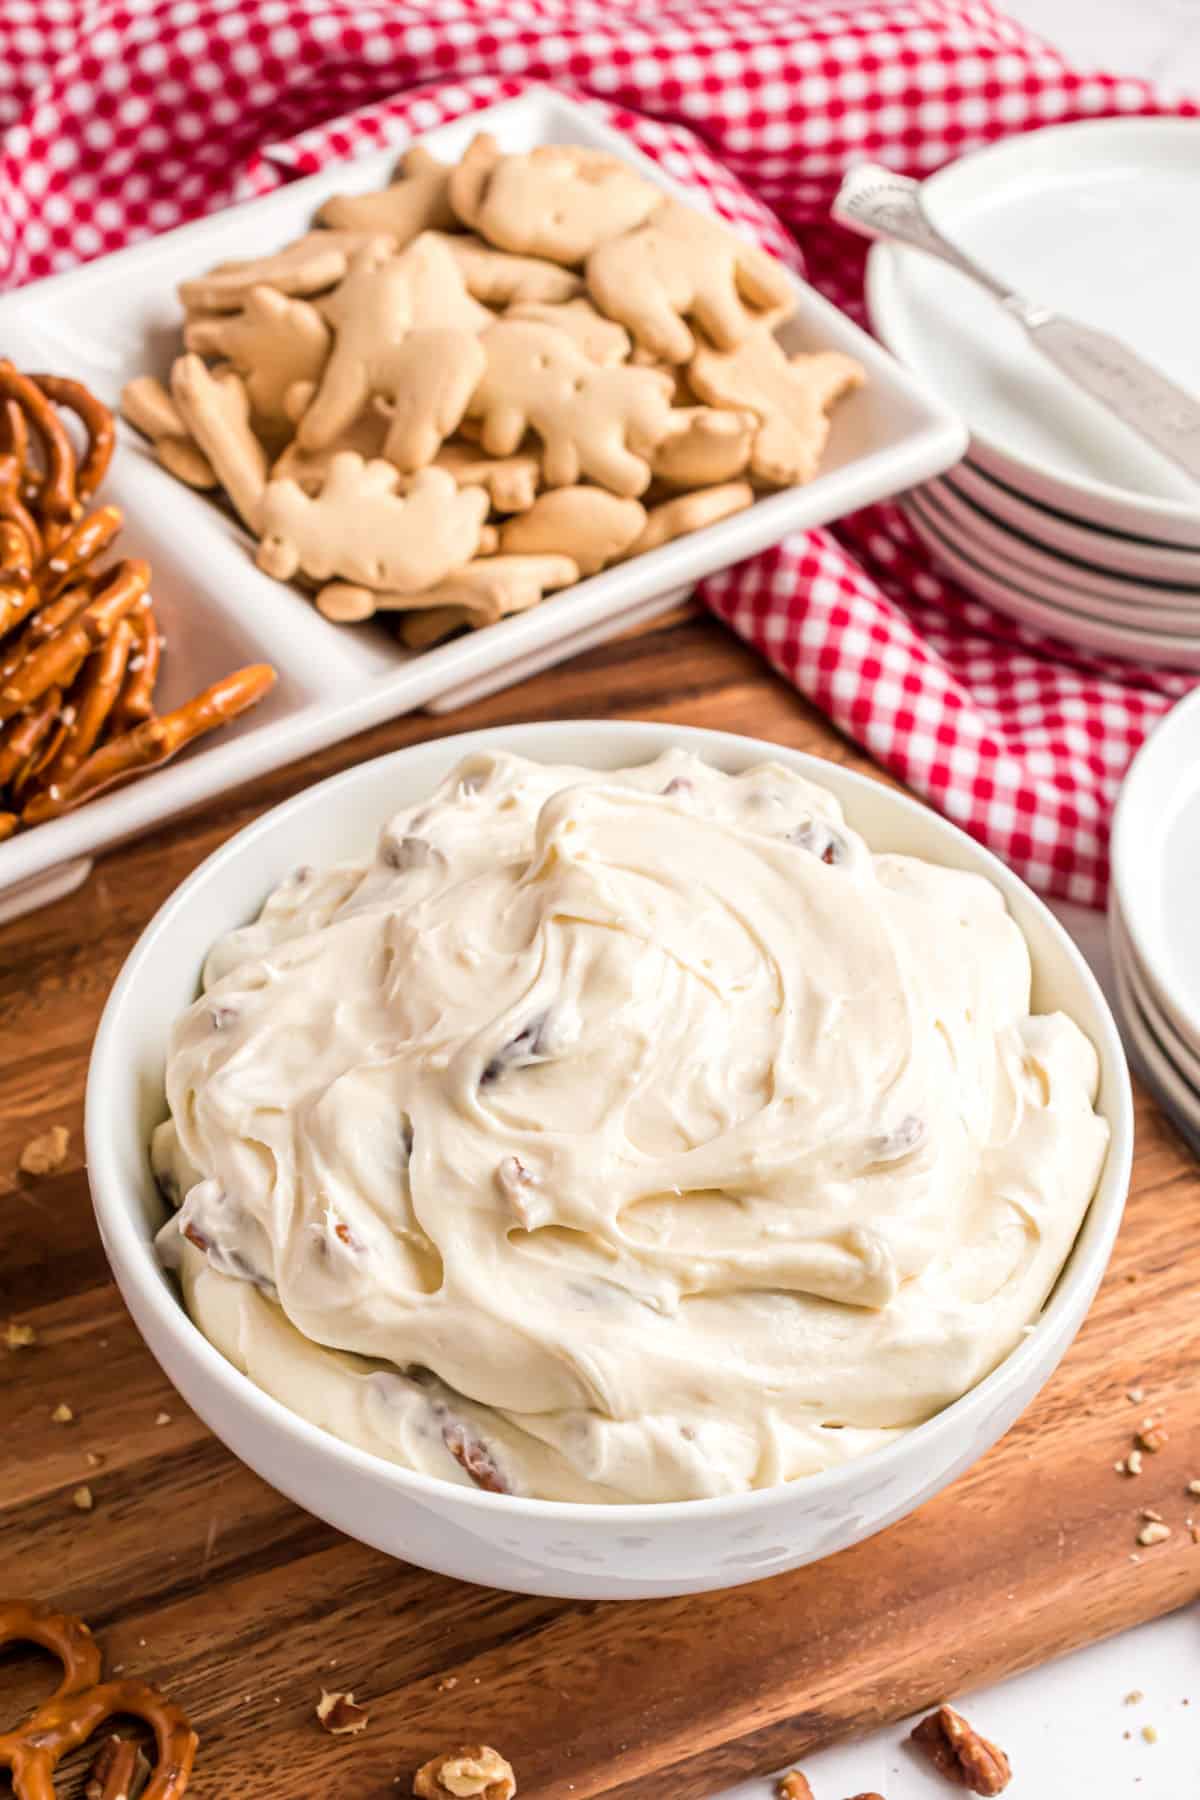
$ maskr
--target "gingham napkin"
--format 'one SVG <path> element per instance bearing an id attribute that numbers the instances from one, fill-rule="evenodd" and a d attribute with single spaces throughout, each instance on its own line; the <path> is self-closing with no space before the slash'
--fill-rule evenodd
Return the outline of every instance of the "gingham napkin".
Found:
<path id="1" fill-rule="evenodd" d="M 521 0 L 0 0 L 0 265 L 12 285 L 104 253 L 370 146 L 397 141 L 542 81 L 574 93 L 769 246 L 799 264 L 839 304 L 860 315 L 862 245 L 828 224 L 829 205 L 846 165 L 865 156 L 919 176 L 966 150 L 1014 131 L 1086 116 L 1161 110 L 1143 82 L 1082 73 L 982 0 L 885 0 L 834 5 L 822 0 Z M 1122 771 L 1147 730 L 1190 679 L 1084 655 L 1008 621 L 933 571 L 895 507 L 876 506 L 830 530 L 805 534 L 704 584 L 707 603 L 878 759 L 1040 886 L 1070 899 L 1103 904 L 1107 820 Z"/>

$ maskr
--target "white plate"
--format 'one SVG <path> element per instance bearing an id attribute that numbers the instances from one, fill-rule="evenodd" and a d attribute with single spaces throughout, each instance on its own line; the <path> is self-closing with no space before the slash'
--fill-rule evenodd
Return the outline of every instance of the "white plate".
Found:
<path id="1" fill-rule="evenodd" d="M 1111 623 L 1146 630 L 1200 636 L 1200 590 L 1154 588 L 1118 580 L 1022 546 L 1016 535 L 992 524 L 955 496 L 945 495 L 934 481 L 906 496 L 904 501 L 952 542 L 1001 579 L 1012 579 L 1035 597 Z"/>
<path id="2" fill-rule="evenodd" d="M 126 510 L 122 550 L 150 558 L 169 647 L 163 691 L 164 707 L 241 661 L 269 660 L 281 671 L 279 685 L 264 705 L 172 765 L 0 846 L 0 893 L 24 883 L 25 905 L 37 904 L 37 877 L 286 762 L 447 695 L 479 693 L 566 654 L 602 627 L 618 633 L 650 603 L 773 544 L 792 531 L 811 528 L 936 474 L 961 456 L 966 435 L 956 416 L 839 311 L 796 277 L 796 312 L 779 334 L 789 349 L 835 348 L 859 358 L 870 379 L 838 409 L 820 474 L 809 485 L 765 496 L 741 514 L 593 577 L 532 611 L 419 655 L 406 654 L 381 628 L 332 626 L 296 591 L 261 574 L 252 563 L 249 538 L 230 517 L 159 469 L 140 436 L 121 426 L 117 456 L 103 494 Z M 384 185 L 403 138 L 388 147 L 289 185 L 284 189 L 0 298 L 0 343 L 18 366 L 55 369 L 83 379 L 111 404 L 134 373 L 166 374 L 180 341 L 176 282 L 221 260 L 262 254 L 307 230 L 321 201 L 334 192 Z M 544 88 L 432 131 L 421 140 L 442 158 L 457 158 L 478 129 L 491 131 L 507 149 L 563 140 L 596 146 L 622 158 L 659 186 L 695 203 L 697 198 L 586 110 Z"/>
<path id="3" fill-rule="evenodd" d="M 1156 1036 L 1150 1021 L 1142 1011 L 1131 979 L 1129 966 L 1122 954 L 1120 929 L 1117 924 L 1111 932 L 1114 972 L 1122 1037 L 1136 1071 L 1154 1093 L 1175 1126 L 1196 1154 L 1200 1156 L 1200 1102 Z M 1110 925 L 1116 916 L 1110 913 Z"/>
<path id="4" fill-rule="evenodd" d="M 1183 1039 L 1155 1000 L 1144 971 L 1140 967 L 1121 918 L 1119 905 L 1114 903 L 1109 908 L 1109 935 L 1114 961 L 1119 961 L 1142 1016 L 1166 1056 L 1195 1098 L 1196 1109 L 1200 1113 L 1200 1054 Z"/>
<path id="5" fill-rule="evenodd" d="M 1186 1043 L 1200 1054 L 1200 688 L 1181 701 L 1161 720 L 1133 761 L 1122 786 L 1115 811 L 1110 848 L 1113 892 L 1131 945 L 1153 999 Z"/>
<path id="6" fill-rule="evenodd" d="M 1033 300 L 1118 335 L 1192 392 L 1200 391 L 1200 262 L 1194 229 L 1200 162 L 1200 120 L 1114 118 L 1021 133 L 949 165 L 924 183 L 923 196 L 936 224 L 999 279 Z M 1024 495 L 1106 527 L 1200 549 L 1200 487 L 1068 381 L 1033 347 L 1020 324 L 970 279 L 913 249 L 882 244 L 873 247 L 868 263 L 868 302 L 872 324 L 885 343 L 965 415 L 972 434 L 971 459 Z"/>
<path id="7" fill-rule="evenodd" d="M 914 505 L 910 496 L 899 502 L 914 531 L 945 570 L 971 592 L 1001 612 L 1086 650 L 1168 666 L 1200 670 L 1200 638 L 1161 633 L 1112 624 L 1039 598 L 1024 588 L 993 574 L 949 542 Z"/>
<path id="8" fill-rule="evenodd" d="M 1080 594 L 1089 602 L 1098 595 L 1128 607 L 1148 625 L 1171 629 L 1200 628 L 1200 582 L 1190 585 L 1138 580 L 1045 548 L 975 505 L 942 476 L 922 485 L 916 494 L 941 519 L 948 523 L 956 539 L 960 533 L 989 554 L 988 559 L 999 558 L 1003 567 L 1012 567 L 1022 582 L 1034 589 L 1037 583 L 1049 584 L 1053 596 L 1064 590 Z"/>
<path id="9" fill-rule="evenodd" d="M 940 479 L 943 486 L 950 486 L 963 497 L 1043 546 L 1086 563 L 1099 564 L 1139 580 L 1200 587 L 1200 550 L 1189 550 L 1099 528 L 1029 501 L 965 460 Z"/>

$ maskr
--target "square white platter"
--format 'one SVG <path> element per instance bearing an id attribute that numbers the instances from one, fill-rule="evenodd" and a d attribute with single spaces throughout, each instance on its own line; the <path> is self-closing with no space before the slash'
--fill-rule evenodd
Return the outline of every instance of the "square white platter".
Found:
<path id="1" fill-rule="evenodd" d="M 838 409 L 821 471 L 810 484 L 766 496 L 736 516 L 592 577 L 526 613 L 419 654 L 405 652 L 381 627 L 332 625 L 300 593 L 258 571 L 251 540 L 231 516 L 162 471 L 138 434 L 121 424 L 116 457 L 101 494 L 126 513 L 119 550 L 151 560 L 155 603 L 168 644 L 158 698 L 163 711 L 239 664 L 268 660 L 280 671 L 277 686 L 261 706 L 166 766 L 0 846 L 0 921 L 68 892 L 87 875 L 91 854 L 280 765 L 420 706 L 444 711 L 490 692 L 667 609 L 703 576 L 754 554 L 796 530 L 811 528 L 934 476 L 961 458 L 967 440 L 959 420 L 848 318 L 796 277 L 796 312 L 778 334 L 789 351 L 835 347 L 861 360 L 869 380 Z M 181 343 L 177 282 L 225 260 L 263 255 L 306 231 L 326 196 L 385 186 L 405 138 L 379 150 L 87 265 L 0 296 L 0 349 L 21 368 L 54 370 L 83 380 L 114 407 L 124 382 L 143 371 L 165 377 Z M 458 158 L 478 130 L 491 131 L 508 151 L 559 141 L 595 146 L 620 157 L 660 187 L 695 205 L 696 199 L 620 135 L 553 90 L 538 89 L 424 134 L 420 140 L 445 161 Z"/>

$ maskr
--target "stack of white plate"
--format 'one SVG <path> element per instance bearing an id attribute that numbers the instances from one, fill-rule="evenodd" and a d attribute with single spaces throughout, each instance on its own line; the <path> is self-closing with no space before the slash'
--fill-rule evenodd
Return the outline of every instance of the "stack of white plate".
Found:
<path id="1" fill-rule="evenodd" d="M 1200 486 L 1077 389 L 1035 348 L 1015 319 L 969 278 L 913 249 L 879 244 L 870 252 L 868 298 L 872 325 L 891 350 L 964 416 L 972 434 L 967 459 L 949 474 L 912 491 L 902 502 L 911 524 L 944 569 L 975 594 L 1010 615 L 1089 650 L 1200 670 Z M 924 184 L 923 198 L 937 226 L 1016 292 L 1120 337 L 1187 389 L 1200 395 L 1200 258 L 1193 228 L 1200 157 L 1200 119 L 1117 119 L 1069 125 L 1017 136 L 951 164 Z"/>
<path id="2" fill-rule="evenodd" d="M 1200 690 L 1196 690 L 1167 714 L 1135 758 L 1122 789 L 1113 825 L 1109 926 L 1120 1012 L 1130 1057 L 1193 1147 L 1200 1153 Z"/>

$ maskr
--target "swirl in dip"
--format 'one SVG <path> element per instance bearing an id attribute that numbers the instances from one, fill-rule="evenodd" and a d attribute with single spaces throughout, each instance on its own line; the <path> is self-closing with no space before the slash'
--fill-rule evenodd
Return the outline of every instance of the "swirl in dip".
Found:
<path id="1" fill-rule="evenodd" d="M 1092 1109 L 1099 1069 L 1093 1047 L 1065 1015 L 1031 1016 L 1029 951 L 986 878 L 867 849 L 824 789 L 773 763 L 733 777 L 675 751 L 648 765 L 612 773 L 541 765 L 507 755 L 470 757 L 423 803 L 390 820 L 371 863 L 297 872 L 272 893 L 256 922 L 215 945 L 199 999 L 175 1027 L 166 1075 L 170 1118 L 154 1133 L 153 1166 L 177 1210 L 158 1240 L 198 1327 L 256 1383 L 312 1422 L 391 1461 L 452 1481 L 545 1498 L 654 1502 L 735 1492 L 794 1479 L 874 1448 L 962 1395 L 1010 1351 L 1045 1301 L 1070 1249 L 1105 1158 L 1108 1128 Z"/>

